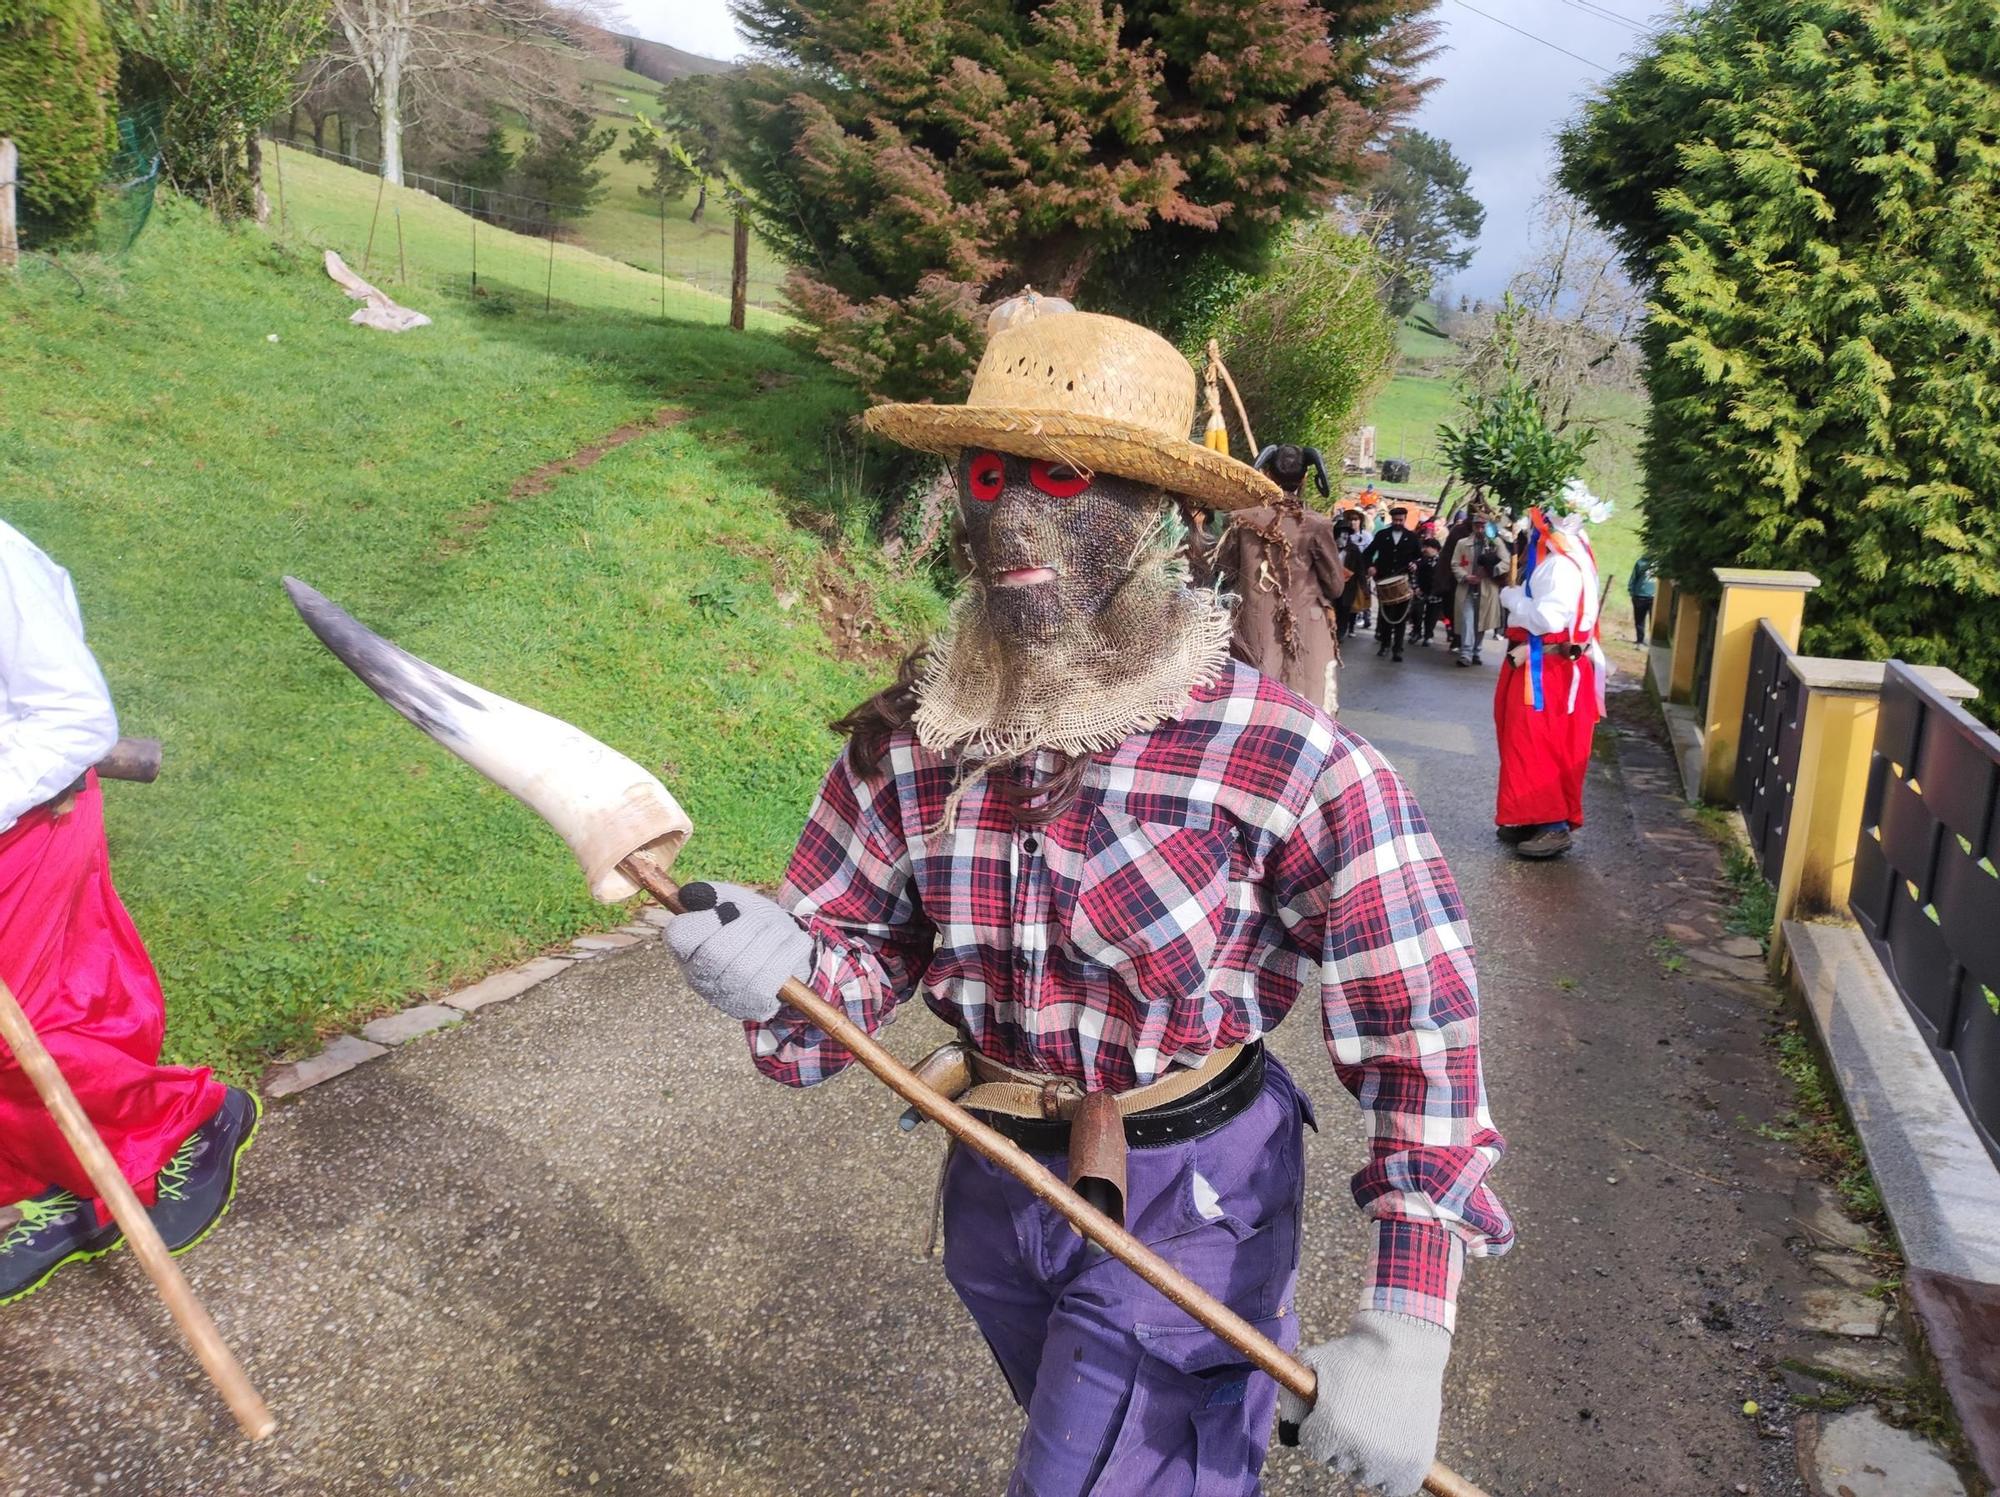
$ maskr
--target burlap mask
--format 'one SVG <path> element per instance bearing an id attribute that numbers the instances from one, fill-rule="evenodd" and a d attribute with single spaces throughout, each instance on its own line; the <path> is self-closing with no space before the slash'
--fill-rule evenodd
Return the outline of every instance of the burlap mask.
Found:
<path id="1" fill-rule="evenodd" d="M 1227 657 L 1232 618 L 1214 594 L 1189 587 L 1169 501 L 1159 489 L 1106 474 L 1086 475 L 1056 464 L 984 451 L 961 452 L 955 472 L 971 572 L 919 680 L 915 726 L 926 747 L 994 762 L 1044 748 L 1075 755 L 1107 748 L 1185 711 L 1194 687 L 1213 681 Z"/>

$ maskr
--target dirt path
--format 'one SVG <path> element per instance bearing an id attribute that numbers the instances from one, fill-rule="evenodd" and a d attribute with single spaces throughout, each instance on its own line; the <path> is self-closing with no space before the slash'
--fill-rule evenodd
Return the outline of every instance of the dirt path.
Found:
<path id="1" fill-rule="evenodd" d="M 545 494 L 563 477 L 589 468 L 610 452 L 650 434 L 679 424 L 689 419 L 689 411 L 672 405 L 661 407 L 645 420 L 623 424 L 562 458 L 550 460 L 516 479 L 509 489 L 505 503 L 519 502 Z M 481 501 L 463 512 L 443 548 L 450 553 L 465 550 L 489 524 L 499 507 L 499 501 Z"/>

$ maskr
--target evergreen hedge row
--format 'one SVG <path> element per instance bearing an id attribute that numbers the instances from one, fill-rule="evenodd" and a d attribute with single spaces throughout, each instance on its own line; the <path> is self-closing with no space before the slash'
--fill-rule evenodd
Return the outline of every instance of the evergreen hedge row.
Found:
<path id="1" fill-rule="evenodd" d="M 115 143 L 115 94 L 118 62 L 99 0 L 0 0 L 0 135 L 14 139 L 20 155 L 19 199 L 53 236 L 87 227 L 94 213 L 97 190 Z"/>
<path id="2" fill-rule="evenodd" d="M 1810 652 L 1950 665 L 1979 685 L 1989 705 L 2000 695 L 2000 246 L 2000 32 L 1993 0 L 1716 0 L 1656 38 L 1561 137 L 1561 179 L 1613 232 L 1653 302 L 1644 348 L 1652 408 L 1645 445 L 1647 543 L 1665 575 L 1699 586 L 1717 565 L 1807 569 L 1823 580 L 1809 603 L 1804 645 Z"/>

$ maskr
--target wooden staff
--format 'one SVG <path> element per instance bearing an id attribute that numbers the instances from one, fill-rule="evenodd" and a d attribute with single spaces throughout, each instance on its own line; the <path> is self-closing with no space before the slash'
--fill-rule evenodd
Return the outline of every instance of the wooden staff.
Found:
<path id="1" fill-rule="evenodd" d="M 570 843 L 597 898 L 616 902 L 643 888 L 675 915 L 686 909 L 669 869 L 693 827 L 664 785 L 637 764 L 572 726 L 450 675 L 375 634 L 309 586 L 290 577 L 284 584 L 307 626 L 377 695 L 432 738 L 540 815 Z M 1023 1149 L 967 1112 L 903 1065 L 843 1012 L 797 980 L 786 980 L 777 996 L 850 1052 L 923 1118 L 936 1121 L 958 1141 L 1011 1173 L 1076 1228 L 1295 1394 L 1310 1402 L 1316 1394 L 1315 1373 L 1061 1182 Z M 1480 1490 L 1435 1462 L 1424 1482 L 1435 1497 L 1484 1497 Z"/>
<path id="2" fill-rule="evenodd" d="M 839 1044 L 922 1116 L 939 1124 L 958 1141 L 1017 1177 L 1040 1199 L 1063 1215 L 1082 1235 L 1102 1246 L 1177 1306 L 1204 1325 L 1284 1387 L 1310 1403 L 1316 1395 L 1316 1375 L 1311 1368 L 1273 1342 L 1231 1308 L 1169 1264 L 1140 1239 L 1090 1205 L 1022 1148 L 925 1083 L 842 1011 L 796 979 L 788 977 L 777 996 Z M 621 861 L 618 868 L 674 915 L 684 912 L 678 888 L 659 855 L 642 848 Z M 1480 1489 L 1437 1461 L 1425 1476 L 1424 1489 L 1438 1497 L 1488 1497 Z"/>
<path id="3" fill-rule="evenodd" d="M 1218 340 L 1210 339 L 1207 345 L 1207 352 L 1212 367 L 1229 393 L 1240 424 L 1243 430 L 1247 447 L 1253 457 L 1259 451 L 1250 422 L 1234 381 L 1220 357 Z"/>
<path id="4" fill-rule="evenodd" d="M 153 1224 L 9 987 L 0 979 L 0 1035 L 46 1106 L 176 1321 L 186 1341 L 250 1440 L 262 1440 L 274 1431 L 275 1421 L 183 1276 Z"/>

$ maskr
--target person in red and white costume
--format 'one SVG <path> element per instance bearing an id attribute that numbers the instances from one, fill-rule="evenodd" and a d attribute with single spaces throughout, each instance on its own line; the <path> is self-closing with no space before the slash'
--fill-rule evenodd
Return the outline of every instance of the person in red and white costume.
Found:
<path id="1" fill-rule="evenodd" d="M 101 795 L 93 767 L 118 739 L 117 721 L 105 680 L 84 639 L 81 615 L 70 575 L 19 532 L 0 520 L 0 973 L 171 1249 L 182 1252 L 200 1240 L 225 1210 L 260 1112 L 255 1097 L 216 1082 L 207 1070 L 159 1065 L 165 1002 L 152 963 L 110 880 Z M 40 1288 L 61 1266 L 110 1253 L 123 1239 L 16 1058 L 0 1044 L 0 1306 Z"/>
<path id="2" fill-rule="evenodd" d="M 1557 497 L 1531 509 L 1524 535 L 1521 581 L 1502 590 L 1508 648 L 1496 688 L 1494 712 L 1501 759 L 1496 814 L 1497 835 L 1525 859 L 1561 857 L 1572 845 L 1572 833 L 1584 825 L 1583 788 L 1595 726 L 1603 711 L 1606 662 L 1598 641 L 1600 594 L 1597 563 L 1584 531 L 1585 522 L 1600 522 L 1610 514 L 1610 504 L 1594 498 L 1580 481 L 1572 479 Z"/>

